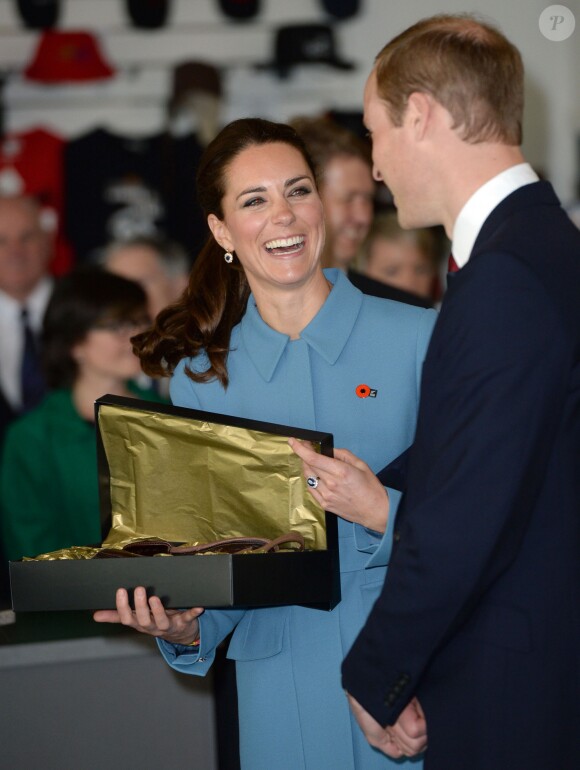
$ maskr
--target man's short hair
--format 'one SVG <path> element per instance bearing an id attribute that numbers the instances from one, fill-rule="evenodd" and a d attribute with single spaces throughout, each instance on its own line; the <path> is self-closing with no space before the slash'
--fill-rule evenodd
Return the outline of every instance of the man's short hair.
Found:
<path id="1" fill-rule="evenodd" d="M 470 143 L 497 141 L 510 145 L 520 145 L 522 140 L 523 92 L 523 66 L 520 52 L 497 28 L 469 14 L 455 15 L 437 15 L 420 21 L 397 36 L 380 51 L 375 61 L 378 94 L 385 102 L 391 119 L 396 126 L 401 125 L 410 95 L 415 92 L 428 93 L 452 115 L 454 128 L 458 130 L 463 140 Z"/>

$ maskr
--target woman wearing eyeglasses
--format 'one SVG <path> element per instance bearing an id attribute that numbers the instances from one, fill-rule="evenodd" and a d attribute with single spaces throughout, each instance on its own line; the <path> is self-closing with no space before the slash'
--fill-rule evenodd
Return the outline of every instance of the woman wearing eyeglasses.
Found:
<path id="1" fill-rule="evenodd" d="M 130 338 L 149 324 L 146 295 L 138 284 L 98 268 L 84 268 L 61 278 L 47 307 L 43 329 L 42 355 L 50 392 L 37 407 L 11 425 L 6 435 L 0 471 L 0 509 L 4 552 L 7 559 L 17 559 L 75 545 L 87 545 L 101 541 L 94 417 L 94 400 L 107 393 L 159 401 L 155 393 L 138 387 L 131 381 L 141 373 L 139 359 L 133 354 Z"/>

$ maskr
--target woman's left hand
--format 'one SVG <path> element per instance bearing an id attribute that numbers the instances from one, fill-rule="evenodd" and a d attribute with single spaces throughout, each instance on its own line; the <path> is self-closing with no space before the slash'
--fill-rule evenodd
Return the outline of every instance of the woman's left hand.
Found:
<path id="1" fill-rule="evenodd" d="M 313 450 L 310 444 L 291 438 L 289 443 L 294 452 L 303 460 L 305 476 L 315 478 L 318 482 L 315 488 L 308 488 L 312 495 L 323 508 L 336 514 L 345 519 L 382 533 L 386 530 L 389 510 L 389 500 L 386 490 L 367 464 L 346 449 L 334 449 L 334 458 L 325 456 Z"/>

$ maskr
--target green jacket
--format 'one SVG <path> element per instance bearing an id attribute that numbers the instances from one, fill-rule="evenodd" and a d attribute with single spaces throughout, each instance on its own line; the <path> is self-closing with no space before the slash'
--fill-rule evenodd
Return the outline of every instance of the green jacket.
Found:
<path id="1" fill-rule="evenodd" d="M 0 504 L 1 534 L 5 558 L 11 560 L 32 556 L 75 545 L 88 545 L 101 543 L 95 427 L 80 417 L 73 405 L 71 390 L 58 390 L 49 394 L 37 408 L 10 425 L 4 443 L 0 468 Z M 138 398 L 158 402 L 162 400 L 152 391 L 131 386 L 132 390 Z"/>

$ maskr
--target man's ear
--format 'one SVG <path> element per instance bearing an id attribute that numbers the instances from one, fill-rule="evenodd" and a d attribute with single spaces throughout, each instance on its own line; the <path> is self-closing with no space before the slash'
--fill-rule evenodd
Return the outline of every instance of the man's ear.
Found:
<path id="1" fill-rule="evenodd" d="M 421 92 L 413 92 L 409 97 L 407 103 L 407 108 L 405 114 L 405 121 L 412 131 L 417 139 L 423 139 L 429 127 L 433 118 L 434 100 L 429 94 Z"/>
<path id="2" fill-rule="evenodd" d="M 223 221 L 213 214 L 209 214 L 207 219 L 208 225 L 216 242 L 227 251 L 233 251 L 234 247 L 230 237 L 228 229 Z"/>

